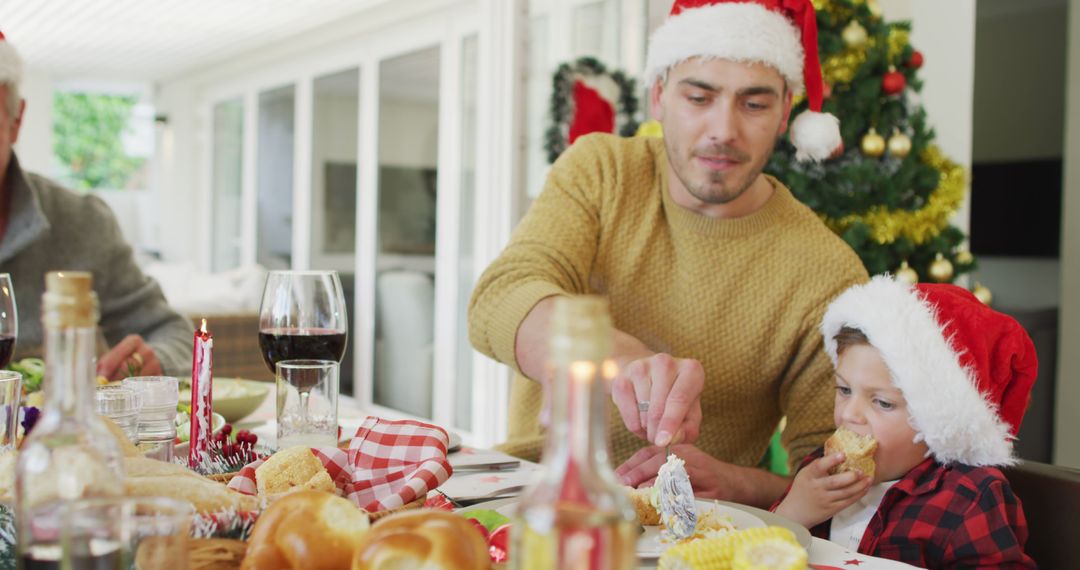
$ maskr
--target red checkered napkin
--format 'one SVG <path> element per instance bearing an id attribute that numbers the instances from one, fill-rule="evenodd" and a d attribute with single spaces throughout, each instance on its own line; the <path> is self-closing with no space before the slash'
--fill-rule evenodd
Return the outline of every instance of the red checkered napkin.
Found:
<path id="1" fill-rule="evenodd" d="M 426 495 L 447 480 L 452 473 L 452 469 L 446 457 L 449 440 L 447 433 L 440 427 L 409 420 L 392 421 L 369 416 L 363 422 L 350 442 L 348 451 L 333 447 L 312 448 L 312 453 L 321 460 L 343 495 L 359 506 L 370 512 L 398 508 Z M 229 488 L 245 494 L 256 495 L 255 469 L 264 462 L 258 460 L 245 466 L 228 484 Z"/>

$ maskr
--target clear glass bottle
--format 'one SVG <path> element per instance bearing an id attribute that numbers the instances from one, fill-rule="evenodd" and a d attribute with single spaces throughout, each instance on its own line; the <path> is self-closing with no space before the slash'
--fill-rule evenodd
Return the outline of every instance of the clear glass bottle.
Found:
<path id="1" fill-rule="evenodd" d="M 97 325 L 99 316 L 98 301 L 93 291 L 91 274 L 83 272 L 51 272 L 46 275 L 46 288 L 42 304 L 46 368 L 44 387 L 45 401 L 41 417 L 24 443 L 16 465 L 17 557 L 19 568 L 56 568 L 65 553 L 62 538 L 64 506 L 74 500 L 86 497 L 121 495 L 124 490 L 122 454 L 115 436 L 96 413 L 94 399 Z"/>
<path id="2" fill-rule="evenodd" d="M 563 297 L 556 301 L 551 323 L 550 360 L 554 374 L 552 381 L 552 418 L 542 462 L 545 469 L 541 480 L 523 494 L 513 521 L 509 561 L 513 569 L 627 569 L 636 567 L 635 552 L 637 531 L 634 512 L 609 463 L 607 421 L 609 396 L 604 384 L 614 378 L 614 364 L 609 359 L 613 346 L 612 324 L 607 301 L 599 296 Z"/>

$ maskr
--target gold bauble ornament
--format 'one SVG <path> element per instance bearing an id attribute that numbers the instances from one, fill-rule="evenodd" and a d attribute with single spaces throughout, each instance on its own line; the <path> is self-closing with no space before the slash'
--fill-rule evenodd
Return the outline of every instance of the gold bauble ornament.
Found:
<path id="1" fill-rule="evenodd" d="M 868 38 L 867 30 L 856 20 L 852 20 L 842 31 L 842 39 L 848 47 L 855 48 L 859 48 L 866 45 Z"/>
<path id="2" fill-rule="evenodd" d="M 956 254 L 955 259 L 958 264 L 965 265 L 971 265 L 974 261 L 974 256 L 970 251 L 966 250 L 961 250 Z"/>
<path id="3" fill-rule="evenodd" d="M 972 290 L 973 295 L 984 304 L 988 306 L 992 305 L 993 295 L 989 288 L 986 287 L 977 282 L 975 286 Z"/>
<path id="4" fill-rule="evenodd" d="M 860 147 L 864 154 L 871 157 L 880 157 L 884 154 L 886 147 L 886 141 L 872 126 L 868 133 L 862 138 Z"/>
<path id="5" fill-rule="evenodd" d="M 898 128 L 894 130 L 887 143 L 889 154 L 897 158 L 905 158 L 910 152 L 912 148 L 912 139 L 898 129 Z"/>
<path id="6" fill-rule="evenodd" d="M 950 282 L 954 275 L 954 268 L 951 262 L 947 259 L 945 259 L 942 253 L 937 253 L 935 259 L 930 265 L 928 271 L 930 277 L 935 281 L 941 283 Z"/>
<path id="7" fill-rule="evenodd" d="M 903 261 L 900 267 L 896 271 L 894 276 L 895 280 L 904 283 L 911 285 L 916 285 L 919 281 L 919 277 L 916 271 L 909 266 L 907 261 Z"/>

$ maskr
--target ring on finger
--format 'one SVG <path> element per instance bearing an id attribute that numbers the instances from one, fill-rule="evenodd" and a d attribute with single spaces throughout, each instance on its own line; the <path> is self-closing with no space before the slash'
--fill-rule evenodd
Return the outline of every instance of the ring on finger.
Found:
<path id="1" fill-rule="evenodd" d="M 638 407 L 638 411 L 642 413 L 648 412 L 649 408 L 649 402 L 647 401 L 639 401 L 637 405 Z"/>

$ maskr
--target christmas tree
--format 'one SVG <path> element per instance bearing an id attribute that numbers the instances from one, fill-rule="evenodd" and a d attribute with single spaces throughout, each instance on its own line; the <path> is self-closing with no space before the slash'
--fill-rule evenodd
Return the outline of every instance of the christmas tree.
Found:
<path id="1" fill-rule="evenodd" d="M 934 134 L 918 101 L 918 72 L 924 57 L 909 44 L 910 23 L 884 21 L 875 0 L 812 0 L 817 13 L 820 54 L 826 97 L 823 110 L 839 117 L 845 151 L 819 164 L 796 162 L 794 149 L 786 138 L 780 142 L 766 170 L 784 182 L 800 200 L 821 215 L 827 225 L 855 249 L 871 275 L 890 272 L 905 280 L 950 282 L 976 265 L 973 256 L 962 246 L 967 236 L 948 221 L 962 203 L 965 190 L 965 172 L 933 144 Z M 792 116 L 806 109 L 806 101 L 796 101 Z"/>

